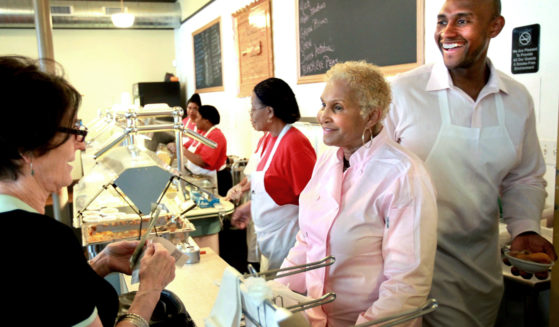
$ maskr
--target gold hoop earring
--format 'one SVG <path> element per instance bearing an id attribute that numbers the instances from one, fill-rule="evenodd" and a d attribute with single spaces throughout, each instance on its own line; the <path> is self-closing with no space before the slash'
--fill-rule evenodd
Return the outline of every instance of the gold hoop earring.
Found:
<path id="1" fill-rule="evenodd" d="M 373 136 L 373 134 L 372 129 L 371 129 L 365 129 L 362 134 L 362 144 L 364 147 L 366 143 L 365 140 L 365 133 L 369 130 L 370 130 L 370 138 L 371 144 L 370 142 L 368 146 L 366 146 L 366 148 L 370 148 L 372 144 Z"/>
<path id="2" fill-rule="evenodd" d="M 34 176 L 35 174 L 33 167 L 33 164 L 31 160 L 30 165 L 31 176 Z"/>

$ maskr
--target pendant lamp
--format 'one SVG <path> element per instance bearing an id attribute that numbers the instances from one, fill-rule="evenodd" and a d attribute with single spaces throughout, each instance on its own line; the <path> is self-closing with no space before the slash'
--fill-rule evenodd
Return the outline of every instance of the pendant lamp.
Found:
<path id="1" fill-rule="evenodd" d="M 121 12 L 119 13 L 113 14 L 111 15 L 111 19 L 113 23 L 116 27 L 123 28 L 127 28 L 132 26 L 134 22 L 135 17 L 134 15 L 127 12 L 127 8 L 124 7 L 123 0 L 121 0 Z"/>

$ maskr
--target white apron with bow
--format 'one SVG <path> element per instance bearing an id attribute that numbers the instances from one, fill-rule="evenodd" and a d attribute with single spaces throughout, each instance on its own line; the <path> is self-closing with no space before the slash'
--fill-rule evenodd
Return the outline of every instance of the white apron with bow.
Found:
<path id="1" fill-rule="evenodd" d="M 448 101 L 447 90 L 443 90 L 438 92 L 441 118 L 441 128 L 434 144 L 425 162 L 438 192 L 438 242 L 431 296 L 439 300 L 440 307 L 434 312 L 424 317 L 424 326 L 492 326 L 496 318 L 503 290 L 502 275 L 498 245 L 498 196 L 501 182 L 515 162 L 515 149 L 505 127 L 505 111 L 500 93 L 494 96 L 498 119 L 498 126 L 475 128 L 452 125 Z"/>
<path id="2" fill-rule="evenodd" d="M 268 259 L 268 269 L 275 269 L 280 267 L 284 259 L 295 242 L 297 233 L 299 229 L 298 224 L 298 206 L 293 204 L 279 205 L 274 201 L 266 191 L 264 183 L 264 176 L 272 161 L 276 151 L 283 137 L 291 127 L 288 123 L 282 130 L 278 137 L 262 171 L 253 171 L 251 174 L 251 213 L 256 232 L 258 245 L 263 256 Z M 263 156 L 263 146 L 258 151 L 261 159 Z"/>

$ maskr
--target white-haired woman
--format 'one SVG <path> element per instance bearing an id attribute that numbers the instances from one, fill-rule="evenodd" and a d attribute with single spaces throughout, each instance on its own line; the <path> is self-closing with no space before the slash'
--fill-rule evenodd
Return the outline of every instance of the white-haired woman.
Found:
<path id="1" fill-rule="evenodd" d="M 286 277 L 278 280 L 294 290 L 317 298 L 328 292 L 334 292 L 338 295 L 334 302 L 306 311 L 312 326 L 347 326 L 372 320 L 423 305 L 430 290 L 435 253 L 437 213 L 434 190 L 427 172 L 418 158 L 391 140 L 383 129 L 381 122 L 387 112 L 391 98 L 389 87 L 376 66 L 363 62 L 347 62 L 334 65 L 327 73 L 327 82 L 321 98 L 322 106 L 317 116 L 323 130 L 324 144 L 331 146 L 317 161 L 311 179 L 301 194 L 299 217 L 300 231 L 297 235 L 297 241 L 281 267 L 287 267 L 315 261 L 332 254 L 337 260 L 332 266 Z M 414 319 L 410 325 L 420 325 L 420 319 Z"/>

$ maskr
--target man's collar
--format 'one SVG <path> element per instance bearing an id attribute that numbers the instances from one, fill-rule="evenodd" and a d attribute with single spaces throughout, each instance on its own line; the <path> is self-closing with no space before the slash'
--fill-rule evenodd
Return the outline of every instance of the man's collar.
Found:
<path id="1" fill-rule="evenodd" d="M 436 91 L 450 88 L 454 86 L 451 76 L 447 68 L 442 60 L 436 62 L 432 67 L 430 77 L 426 85 L 425 90 L 428 91 Z M 496 92 L 501 91 L 505 93 L 508 93 L 506 86 L 489 58 L 486 58 L 486 63 L 490 71 L 489 79 L 484 88 L 489 92 Z"/>
<path id="2" fill-rule="evenodd" d="M 432 67 L 430 76 L 425 88 L 426 91 L 436 91 L 449 88 L 453 85 L 452 79 L 446 67 L 442 61 L 437 61 Z"/>

